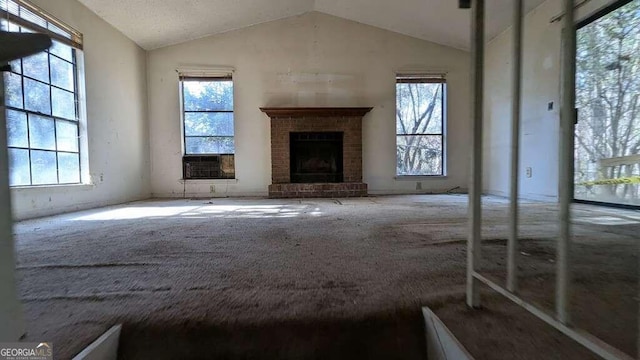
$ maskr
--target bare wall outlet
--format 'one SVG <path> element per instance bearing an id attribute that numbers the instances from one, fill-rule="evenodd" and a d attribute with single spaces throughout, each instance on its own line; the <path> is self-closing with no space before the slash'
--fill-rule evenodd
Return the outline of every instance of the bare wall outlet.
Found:
<path id="1" fill-rule="evenodd" d="M 525 173 L 527 178 L 531 178 L 532 176 L 532 168 L 530 167 L 526 167 Z"/>

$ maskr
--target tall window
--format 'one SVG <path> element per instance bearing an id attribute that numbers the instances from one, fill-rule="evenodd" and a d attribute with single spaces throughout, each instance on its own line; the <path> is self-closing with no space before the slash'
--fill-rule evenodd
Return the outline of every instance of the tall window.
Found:
<path id="1" fill-rule="evenodd" d="M 235 177 L 234 164 L 234 156 L 235 150 L 234 139 L 233 82 L 231 77 L 191 77 L 181 76 L 183 120 L 185 171 L 196 168 L 193 162 L 196 158 L 209 164 L 205 173 L 196 174 L 195 178 L 231 178 Z M 198 165 L 198 169 L 204 169 L 203 165 Z M 185 176 L 185 178 L 193 178 L 193 176 Z"/>
<path id="2" fill-rule="evenodd" d="M 445 125 L 445 98 L 446 84 L 444 78 L 440 77 L 410 76 L 397 76 L 396 85 L 396 118 L 397 176 L 441 176 L 445 174 L 445 139 L 444 135 Z"/>
<path id="3" fill-rule="evenodd" d="M 81 48 L 81 35 L 33 6 L 21 0 L 10 1 L 0 0 L 0 27 L 2 31 L 23 32 L 39 32 L 49 34 L 53 39 L 53 46 L 45 52 L 10 62 L 11 71 L 4 72 L 5 102 L 7 113 L 7 137 L 10 162 L 10 185 L 18 186 L 62 184 L 81 183 L 79 132 L 78 91 L 76 51 Z"/>

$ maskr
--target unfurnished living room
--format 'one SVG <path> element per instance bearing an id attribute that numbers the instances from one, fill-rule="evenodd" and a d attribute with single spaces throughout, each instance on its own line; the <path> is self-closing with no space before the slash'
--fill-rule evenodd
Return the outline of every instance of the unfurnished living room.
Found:
<path id="1" fill-rule="evenodd" d="M 268 1 L 178 0 L 0 0 L 0 107 L 0 359 L 640 359 L 640 242 L 640 0 L 272 0 Z"/>

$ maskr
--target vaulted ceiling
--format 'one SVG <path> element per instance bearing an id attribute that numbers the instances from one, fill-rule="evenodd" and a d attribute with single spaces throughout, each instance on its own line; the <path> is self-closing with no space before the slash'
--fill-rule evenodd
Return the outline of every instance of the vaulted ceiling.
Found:
<path id="1" fill-rule="evenodd" d="M 317 11 L 460 49 L 467 49 L 469 45 L 470 11 L 458 9 L 458 0 L 79 0 L 86 6 L 144 48 L 148 50 L 291 16 Z M 487 39 L 492 38 L 510 25 L 513 0 L 487 0 Z M 545 0 L 525 0 L 525 10 L 529 11 Z"/>

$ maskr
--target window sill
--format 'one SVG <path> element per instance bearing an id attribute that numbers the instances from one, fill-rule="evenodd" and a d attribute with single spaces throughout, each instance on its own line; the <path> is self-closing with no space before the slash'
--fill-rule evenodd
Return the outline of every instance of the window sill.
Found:
<path id="1" fill-rule="evenodd" d="M 446 179 L 449 177 L 446 175 L 398 175 L 393 178 L 397 181 L 407 181 L 426 180 L 441 180 Z"/>
<path id="2" fill-rule="evenodd" d="M 80 184 L 61 184 L 39 185 L 15 186 L 10 187 L 11 190 L 28 190 L 49 189 L 77 189 L 81 190 L 86 189 L 90 189 L 95 187 L 95 184 L 85 183 Z"/>

